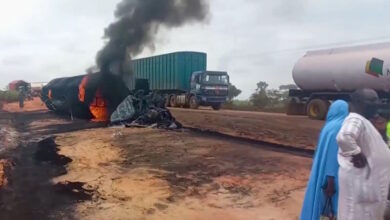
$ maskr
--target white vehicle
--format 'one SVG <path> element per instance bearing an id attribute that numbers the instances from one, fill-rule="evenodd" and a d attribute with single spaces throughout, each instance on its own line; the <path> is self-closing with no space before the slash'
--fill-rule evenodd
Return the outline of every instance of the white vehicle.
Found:
<path id="1" fill-rule="evenodd" d="M 297 62 L 293 70 L 293 77 L 295 82 L 300 89 L 296 90 L 290 90 L 290 103 L 288 109 L 288 114 L 307 114 L 309 117 L 317 119 L 324 119 L 332 100 L 342 99 L 348 101 L 351 93 L 358 89 L 367 88 L 373 89 L 377 91 L 383 103 L 388 103 L 390 98 L 390 43 L 386 43 L 330 49 L 309 52 Z"/>

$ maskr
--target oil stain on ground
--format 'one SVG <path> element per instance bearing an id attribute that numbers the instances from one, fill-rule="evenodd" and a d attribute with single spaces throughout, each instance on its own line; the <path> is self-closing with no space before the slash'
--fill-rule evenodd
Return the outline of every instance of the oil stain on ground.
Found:
<path id="1" fill-rule="evenodd" d="M 72 216 L 73 210 L 73 204 L 92 199 L 93 191 L 85 189 L 83 182 L 64 182 L 53 184 L 51 180 L 56 177 L 67 174 L 66 165 L 73 160 L 63 155 L 58 154 L 59 148 L 55 141 L 55 137 L 51 137 L 42 140 L 36 143 L 28 143 L 24 146 L 20 146 L 14 150 L 13 154 L 14 160 L 16 165 L 11 174 L 11 181 L 8 187 L 0 192 L 0 219 L 76 219 Z"/>

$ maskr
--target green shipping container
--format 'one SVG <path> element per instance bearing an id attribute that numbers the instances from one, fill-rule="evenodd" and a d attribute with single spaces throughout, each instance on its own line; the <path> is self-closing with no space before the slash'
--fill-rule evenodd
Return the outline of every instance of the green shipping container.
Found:
<path id="1" fill-rule="evenodd" d="M 134 85 L 135 79 L 149 79 L 150 90 L 171 90 L 190 91 L 190 79 L 193 72 L 200 71 L 206 71 L 207 67 L 207 54 L 199 52 L 176 52 L 173 53 L 138 59 L 131 61 L 130 66 L 131 71 L 127 72 L 124 77 L 126 83 L 130 89 L 134 89 Z"/>

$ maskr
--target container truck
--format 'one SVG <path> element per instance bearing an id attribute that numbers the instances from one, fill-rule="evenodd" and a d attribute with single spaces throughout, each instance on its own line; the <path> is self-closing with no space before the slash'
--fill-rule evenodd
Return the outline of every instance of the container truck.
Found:
<path id="1" fill-rule="evenodd" d="M 195 110 L 199 106 L 210 106 L 215 110 L 219 110 L 222 104 L 227 101 L 228 93 L 229 77 L 226 71 L 207 71 L 207 54 L 199 52 L 177 52 L 173 53 L 133 60 L 125 62 L 123 78 L 130 90 L 135 90 L 135 82 L 141 80 L 148 80 L 150 89 L 165 96 L 167 101 L 166 105 L 172 107 L 189 107 Z"/>
<path id="2" fill-rule="evenodd" d="M 306 114 L 311 118 L 318 119 L 325 119 L 328 109 L 332 101 L 339 99 L 349 101 L 351 93 L 358 89 L 367 88 L 376 90 L 383 104 L 389 104 L 390 96 L 390 42 L 376 44 L 323 50 L 307 52 L 296 64 L 293 70 L 293 78 L 299 89 L 289 90 L 289 103 L 287 113 L 291 115 Z"/>

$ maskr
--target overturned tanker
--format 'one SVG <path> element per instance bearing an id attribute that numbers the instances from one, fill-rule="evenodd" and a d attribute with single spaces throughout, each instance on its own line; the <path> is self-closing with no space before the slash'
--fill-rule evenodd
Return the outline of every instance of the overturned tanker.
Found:
<path id="1" fill-rule="evenodd" d="M 107 121 L 120 103 L 129 95 L 130 92 L 120 77 L 110 74 L 104 74 L 99 72 L 85 75 L 54 79 L 42 88 L 41 99 L 49 109 L 57 113 L 70 115 L 81 118 L 92 119 L 99 121 Z"/>

